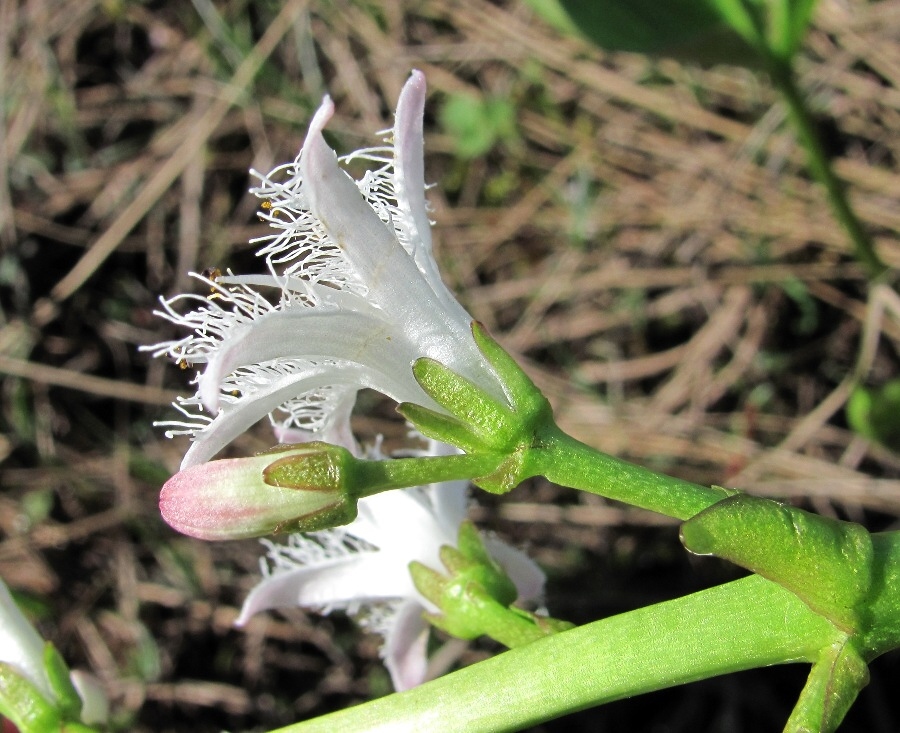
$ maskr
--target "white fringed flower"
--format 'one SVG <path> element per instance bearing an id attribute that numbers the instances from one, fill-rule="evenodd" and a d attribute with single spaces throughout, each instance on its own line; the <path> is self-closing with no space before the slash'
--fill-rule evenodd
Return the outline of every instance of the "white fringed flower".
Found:
<path id="1" fill-rule="evenodd" d="M 195 395 L 177 403 L 186 418 L 168 423 L 169 435 L 188 434 L 194 439 L 173 482 L 212 475 L 219 467 L 197 470 L 237 436 L 268 414 L 280 442 L 323 440 L 359 453 L 348 422 L 359 388 L 372 388 L 396 400 L 442 411 L 413 378 L 412 362 L 428 356 L 502 401 L 505 392 L 472 337 L 471 318 L 442 283 L 433 256 L 424 185 L 422 119 L 425 97 L 424 75 L 414 71 L 399 98 L 394 127 L 384 145 L 338 159 L 321 134 L 334 109 L 327 97 L 315 115 L 298 159 L 261 176 L 254 193 L 263 199 L 263 215 L 274 231 L 258 240 L 266 274 L 197 276 L 211 292 L 207 295 L 180 295 L 162 302 L 161 316 L 190 331 L 185 337 L 151 347 L 156 355 L 167 354 L 183 366 L 202 364 Z M 456 543 L 466 504 L 466 481 L 385 492 L 360 500 L 357 520 L 345 527 L 290 537 L 286 545 L 270 543 L 263 579 L 246 600 L 239 622 L 264 609 L 297 605 L 322 611 L 344 608 L 386 638 L 382 654 L 397 689 L 407 689 L 425 680 L 428 627 L 421 612 L 436 609 L 416 591 L 408 567 L 413 560 L 440 569 L 439 547 Z M 525 555 L 497 541 L 487 540 L 486 547 L 512 578 L 523 600 L 540 594 L 545 576 Z M 358 181 L 351 178 L 341 166 L 363 163 L 370 167 Z M 430 455 L 452 455 L 456 450 L 434 442 Z M 203 496 L 219 496 L 213 484 Z M 240 502 L 223 510 L 237 512 Z"/>
<path id="2" fill-rule="evenodd" d="M 469 328 L 472 320 L 441 281 L 433 256 L 424 185 L 422 119 L 425 96 L 425 76 L 416 70 L 403 88 L 387 144 L 338 159 L 321 134 L 333 111 L 333 103 L 326 97 L 311 123 L 303 148 L 295 161 L 259 176 L 262 185 L 252 191 L 263 200 L 263 216 L 275 232 L 258 240 L 269 272 L 258 275 L 197 276 L 211 289 L 211 295 L 182 295 L 162 301 L 162 316 L 192 332 L 182 338 L 150 347 L 156 355 L 167 354 L 182 365 L 203 364 L 195 395 L 178 403 L 186 419 L 167 423 L 169 434 L 191 434 L 194 442 L 182 461 L 183 469 L 209 460 L 232 440 L 268 414 L 277 432 L 309 431 L 350 440 L 347 422 L 358 388 L 370 387 L 396 400 L 437 407 L 412 378 L 411 362 L 427 355 L 500 397 L 504 394 L 475 345 Z M 352 162 L 365 162 L 371 167 L 359 181 L 351 178 L 339 164 Z"/>
<path id="3" fill-rule="evenodd" d="M 425 681 L 427 672 L 426 651 L 429 627 L 422 614 L 437 609 L 417 592 L 407 567 L 413 560 L 440 570 L 439 547 L 456 544 L 460 526 L 465 518 L 467 482 L 457 481 L 386 492 L 360 500 L 358 519 L 345 527 L 302 535 L 291 535 L 285 545 L 263 540 L 269 551 L 261 563 L 264 578 L 246 598 L 237 624 L 245 624 L 253 614 L 269 609 L 298 606 L 325 613 L 338 608 L 358 617 L 365 627 L 384 636 L 382 655 L 396 690 L 406 690 Z M 526 555 L 495 539 L 485 538 L 486 547 L 516 585 L 520 601 L 534 600 L 543 592 L 544 574 Z M 455 449 L 433 441 L 426 455 L 451 455 Z"/>

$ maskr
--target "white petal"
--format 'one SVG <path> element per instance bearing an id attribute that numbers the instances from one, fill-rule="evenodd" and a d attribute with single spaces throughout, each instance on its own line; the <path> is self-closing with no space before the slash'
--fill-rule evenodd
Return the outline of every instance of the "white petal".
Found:
<path id="1" fill-rule="evenodd" d="M 303 566 L 293 570 L 275 572 L 255 586 L 244 602 L 236 625 L 243 625 L 255 614 L 263 610 L 298 606 L 310 609 L 329 609 L 333 607 L 344 607 L 354 604 L 390 600 L 405 597 L 409 584 L 409 574 L 405 565 L 380 552 L 367 552 L 324 561 L 315 565 Z"/>
<path id="2" fill-rule="evenodd" d="M 471 321 L 454 296 L 443 283 L 432 250 L 431 228 L 425 195 L 423 120 L 426 89 L 425 76 L 421 71 L 414 70 L 402 90 L 397 106 L 393 136 L 395 157 L 394 162 L 394 187 L 398 207 L 405 217 L 413 245 L 414 260 L 444 309 L 454 314 L 455 318 L 467 323 Z"/>
<path id="3" fill-rule="evenodd" d="M 334 385 L 346 385 L 354 388 L 367 387 L 379 389 L 385 386 L 383 376 L 367 368 L 357 365 L 342 363 L 328 363 L 311 366 L 273 381 L 264 388 L 257 391 L 250 397 L 222 407 L 219 413 L 201 432 L 197 433 L 181 464 L 181 470 L 210 460 L 225 446 L 282 404 L 293 398 L 310 391 Z M 399 389 L 401 385 L 392 383 L 388 388 Z"/>
<path id="4" fill-rule="evenodd" d="M 394 174 L 394 185 L 398 206 L 409 220 L 408 225 L 416 246 L 415 259 L 421 270 L 420 252 L 427 257 L 429 264 L 433 264 L 430 224 L 427 211 L 425 196 L 423 118 L 426 88 L 424 73 L 415 69 L 401 91 L 397 107 L 393 135 L 395 151 Z"/>
<path id="5" fill-rule="evenodd" d="M 87 725 L 102 726 L 109 720 L 109 702 L 104 689 L 99 680 L 91 674 L 81 670 L 72 670 L 70 674 L 71 681 L 82 701 L 82 708 L 80 716 L 81 722 Z"/>
<path id="6" fill-rule="evenodd" d="M 430 627 L 422 615 L 424 609 L 417 602 L 410 600 L 401 604 L 386 635 L 382 655 L 396 691 L 400 692 L 414 687 L 425 682 L 427 670 L 427 645 Z"/>
<path id="7" fill-rule="evenodd" d="M 409 323 L 415 311 L 435 299 L 414 262 L 392 232 L 381 220 L 363 197 L 353 180 L 339 167 L 337 157 L 322 136 L 322 130 L 333 109 L 322 105 L 311 123 L 300 158 L 301 175 L 311 212 L 323 225 L 330 238 L 342 251 L 369 289 L 368 297 L 393 317 Z"/>
<path id="8" fill-rule="evenodd" d="M 275 359 L 333 359 L 360 363 L 394 378 L 389 384 L 402 383 L 405 387 L 399 396 L 376 385 L 368 385 L 399 401 L 427 399 L 413 378 L 409 365 L 418 355 L 416 348 L 386 320 L 367 314 L 338 311 L 319 311 L 313 308 L 293 307 L 261 315 L 250 323 L 237 326 L 211 357 L 200 379 L 198 393 L 207 409 L 214 413 L 218 406 L 222 380 L 240 366 L 263 363 Z"/>
<path id="9" fill-rule="evenodd" d="M 413 559 L 436 569 L 440 569 L 439 548 L 445 544 L 455 545 L 458 526 L 445 526 L 439 521 L 421 489 L 417 488 L 387 491 L 361 500 L 359 504 L 359 517 L 347 527 L 347 531 L 376 546 L 383 552 L 396 555 L 398 563 L 404 566 Z M 410 580 L 410 594 L 415 593 Z"/>

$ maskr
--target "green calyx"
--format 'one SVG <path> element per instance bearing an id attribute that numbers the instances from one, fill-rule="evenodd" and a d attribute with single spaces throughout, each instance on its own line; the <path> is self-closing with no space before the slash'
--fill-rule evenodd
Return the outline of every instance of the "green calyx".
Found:
<path id="1" fill-rule="evenodd" d="M 440 559 L 448 574 L 444 575 L 418 562 L 410 563 L 410 573 L 419 592 L 443 611 L 444 615 L 428 614 L 429 621 L 434 625 L 459 638 L 472 639 L 484 634 L 483 616 L 484 606 L 492 601 L 504 607 L 515 601 L 517 594 L 515 586 L 509 577 L 487 552 L 474 525 L 467 521 L 460 526 L 457 548 L 446 544 L 440 548 Z"/>
<path id="2" fill-rule="evenodd" d="M 65 720 L 79 720 L 82 710 L 82 701 L 77 691 L 72 683 L 70 671 L 64 659 L 52 643 L 46 642 L 44 647 L 43 658 L 44 669 L 52 690 L 56 696 L 58 709 Z"/>
<path id="3" fill-rule="evenodd" d="M 465 521 L 460 528 L 457 548 L 447 545 L 441 547 L 440 556 L 448 575 L 443 574 L 417 562 L 410 563 L 410 572 L 418 591 L 442 611 L 438 614 L 427 613 L 426 617 L 431 624 L 458 638 L 470 640 L 485 634 L 511 648 L 572 627 L 568 623 L 536 616 L 518 608 L 511 607 L 517 596 L 516 587 L 505 572 L 487 552 L 475 526 Z"/>
<path id="4" fill-rule="evenodd" d="M 516 363 L 478 322 L 472 322 L 472 331 L 475 341 L 503 389 L 505 399 L 499 399 L 484 389 L 432 359 L 422 357 L 413 364 L 414 376 L 424 391 L 445 410 L 447 414 L 411 403 L 402 403 L 397 410 L 426 436 L 455 446 L 470 454 L 495 455 L 499 464 L 494 471 L 473 481 L 483 489 L 496 493 L 506 493 L 526 477 L 524 470 L 526 452 L 532 447 L 541 428 L 552 422 L 552 412 L 548 401 Z"/>
<path id="5" fill-rule="evenodd" d="M 342 447 L 316 442 L 303 445 L 310 450 L 279 458 L 266 465 L 262 472 L 263 481 L 268 486 L 320 495 L 328 503 L 307 513 L 279 523 L 272 529 L 274 534 L 317 531 L 350 523 L 357 517 L 356 497 L 361 490 L 355 484 L 356 473 L 354 469 L 357 461 L 349 451 Z"/>

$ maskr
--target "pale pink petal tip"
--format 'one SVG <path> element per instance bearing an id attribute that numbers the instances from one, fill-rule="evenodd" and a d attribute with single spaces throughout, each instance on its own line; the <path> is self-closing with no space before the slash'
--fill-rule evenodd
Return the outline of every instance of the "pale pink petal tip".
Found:
<path id="1" fill-rule="evenodd" d="M 307 135 L 307 141 L 314 135 L 320 134 L 334 114 L 334 104 L 329 95 L 325 95 L 321 104 L 312 119 L 310 123 Z"/>

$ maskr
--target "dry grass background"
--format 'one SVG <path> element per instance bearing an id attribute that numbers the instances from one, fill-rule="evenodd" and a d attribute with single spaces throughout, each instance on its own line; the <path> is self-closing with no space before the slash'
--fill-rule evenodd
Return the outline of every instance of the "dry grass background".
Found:
<path id="1" fill-rule="evenodd" d="M 426 148 L 439 258 L 446 279 L 463 301 L 522 361 L 551 398 L 563 427 L 601 449 L 675 475 L 781 497 L 879 529 L 894 526 L 900 507 L 900 457 L 849 433 L 841 408 L 867 319 L 871 361 L 865 382 L 876 386 L 897 374 L 900 325 L 887 297 L 870 302 L 868 287 L 785 125 L 785 112 L 763 77 L 737 69 L 697 70 L 672 62 L 601 53 L 544 27 L 521 3 L 480 1 L 170 2 L 0 0 L 0 272 L 2 407 L 0 443 L 0 575 L 30 603 L 44 631 L 75 664 L 94 670 L 109 690 L 121 730 L 264 730 L 387 691 L 374 640 L 359 636 L 346 619 L 309 617 L 298 611 L 258 618 L 241 632 L 231 628 L 237 608 L 257 575 L 257 543 L 203 544 L 175 536 L 156 515 L 155 494 L 185 449 L 150 427 L 187 376 L 135 350 L 165 337 L 165 325 L 151 316 L 156 296 L 190 287 L 185 272 L 215 265 L 246 271 L 258 266 L 246 241 L 261 232 L 246 172 L 294 158 L 311 111 L 327 88 L 338 106 L 331 139 L 343 152 L 373 141 L 373 132 L 388 127 L 396 96 L 411 67 L 425 70 L 430 87 Z M 501 500 L 486 496 L 474 513 L 480 523 L 529 548 L 550 574 L 548 604 L 553 614 L 582 622 L 733 578 L 730 568 L 686 558 L 668 521 L 534 481 Z M 900 266 L 900 1 L 822 0 L 801 64 L 802 76 L 858 210 L 887 262 Z M 805 674 L 800 668 L 737 676 L 573 716 L 566 730 L 747 731 L 779 729 Z M 439 122 L 447 100 L 462 95 L 513 103 L 515 129 L 478 159 L 457 156 L 459 140 Z M 896 732 L 900 711 L 889 691 L 897 664 L 887 657 L 843 729 Z M 402 426 L 375 400 L 357 425 L 363 435 L 402 436 Z M 234 451 L 248 453 L 267 444 L 262 432 L 243 437 Z M 463 653 L 464 664 L 492 651 L 483 645 Z"/>

